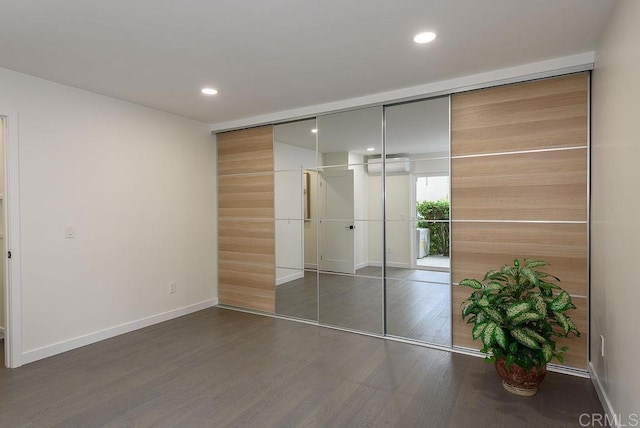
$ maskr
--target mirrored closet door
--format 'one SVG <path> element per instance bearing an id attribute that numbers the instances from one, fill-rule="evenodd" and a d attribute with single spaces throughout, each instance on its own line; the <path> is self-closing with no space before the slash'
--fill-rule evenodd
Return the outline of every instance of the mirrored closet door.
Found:
<path id="1" fill-rule="evenodd" d="M 386 334 L 441 345 L 451 345 L 451 299 L 450 292 L 449 209 L 450 194 L 449 153 L 450 144 L 449 131 L 449 97 L 438 98 L 389 106 L 385 107 L 385 135 L 386 153 L 385 176 L 385 237 L 386 257 L 385 276 L 386 306 Z"/>
<path id="2" fill-rule="evenodd" d="M 316 136 L 317 128 L 315 119 L 308 119 L 274 126 L 274 192 L 275 224 L 275 257 L 276 261 L 275 278 L 275 308 L 277 314 L 314 321 L 318 321 L 317 266 L 317 241 L 318 219 L 316 154 Z"/>
<path id="3" fill-rule="evenodd" d="M 318 227 L 319 321 L 323 324 L 384 335 L 383 306 L 382 251 L 382 188 L 370 186 L 370 174 L 367 168 L 369 158 L 377 156 L 379 159 L 382 149 L 382 107 L 373 107 L 317 117 L 318 131 L 317 179 L 319 220 Z"/>

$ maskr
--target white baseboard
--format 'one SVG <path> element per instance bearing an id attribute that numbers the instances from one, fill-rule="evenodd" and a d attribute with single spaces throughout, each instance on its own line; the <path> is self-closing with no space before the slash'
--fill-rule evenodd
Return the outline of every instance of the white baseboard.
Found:
<path id="1" fill-rule="evenodd" d="M 140 319 L 74 338 L 53 344 L 27 351 L 22 353 L 22 364 L 26 364 L 84 346 L 119 335 L 133 331 L 169 320 L 218 305 L 218 299 L 215 298 L 159 314 Z"/>
<path id="2" fill-rule="evenodd" d="M 290 274 L 280 278 L 276 278 L 276 286 L 282 285 L 283 284 L 294 280 L 303 278 L 304 276 L 304 272 L 295 272 L 297 273 Z"/>
<path id="3" fill-rule="evenodd" d="M 363 262 L 355 265 L 355 269 L 356 271 L 363 268 L 370 266 L 371 265 L 367 262 Z"/>
<path id="4" fill-rule="evenodd" d="M 592 382 L 596 391 L 603 408 L 607 414 L 609 421 L 615 421 L 616 425 L 620 425 L 618 419 L 614 419 L 615 412 L 602 385 L 593 365 L 590 361 L 588 364 L 588 370 L 590 374 Z"/>
<path id="5" fill-rule="evenodd" d="M 305 263 L 304 266 L 305 269 L 317 269 L 318 265 L 316 264 L 309 263 Z"/>
<path id="6" fill-rule="evenodd" d="M 4 327 L 0 327 L 0 339 L 4 339 L 4 335 L 5 331 Z"/>
<path id="7" fill-rule="evenodd" d="M 387 262 L 387 267 L 400 268 L 407 269 L 411 268 L 411 267 L 410 263 L 389 262 Z M 368 261 L 368 266 L 378 267 L 382 267 L 382 262 L 378 261 L 370 261 L 369 263 Z"/>

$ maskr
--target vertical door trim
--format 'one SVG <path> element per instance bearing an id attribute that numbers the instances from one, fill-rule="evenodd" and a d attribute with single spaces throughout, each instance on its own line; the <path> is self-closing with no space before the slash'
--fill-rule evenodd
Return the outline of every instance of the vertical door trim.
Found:
<path id="1" fill-rule="evenodd" d="M 19 151 L 18 128 L 18 112 L 13 112 L 0 108 L 0 115 L 4 120 L 4 173 L 5 183 L 3 191 L 4 195 L 5 210 L 4 227 L 6 232 L 4 237 L 6 250 L 11 252 L 11 259 L 7 259 L 7 252 L 3 255 L 6 261 L 4 294 L 5 292 L 5 364 L 9 369 L 22 366 L 21 283 L 20 212 L 19 183 Z"/>

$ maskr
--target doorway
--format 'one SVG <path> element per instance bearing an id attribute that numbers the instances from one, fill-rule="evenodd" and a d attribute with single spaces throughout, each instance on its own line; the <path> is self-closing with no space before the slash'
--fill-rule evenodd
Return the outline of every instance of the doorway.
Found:
<path id="1" fill-rule="evenodd" d="M 321 271 L 335 272 L 349 274 L 355 274 L 355 235 L 354 212 L 354 177 L 353 170 L 332 170 L 319 173 L 320 242 L 319 266 Z"/>
<path id="2" fill-rule="evenodd" d="M 413 184 L 414 206 L 416 211 L 417 227 L 415 239 L 414 262 L 415 269 L 419 269 L 446 272 L 450 272 L 449 229 L 449 200 L 450 178 L 447 173 L 439 174 L 426 174 L 414 175 Z"/>

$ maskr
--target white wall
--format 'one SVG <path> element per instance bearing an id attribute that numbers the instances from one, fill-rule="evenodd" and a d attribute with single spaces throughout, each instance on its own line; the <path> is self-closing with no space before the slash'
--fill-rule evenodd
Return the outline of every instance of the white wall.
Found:
<path id="1" fill-rule="evenodd" d="M 127 328 L 122 325 L 173 311 L 186 310 L 213 304 L 217 295 L 216 270 L 216 142 L 205 124 L 0 68 L 0 106 L 18 112 L 19 122 L 20 194 L 22 261 L 22 321 L 23 361 L 30 361 Z M 64 239 L 64 224 L 76 224 L 76 239 Z M 177 281 L 177 293 L 169 294 L 170 281 Z"/>
<path id="2" fill-rule="evenodd" d="M 606 27 L 597 49 L 592 94 L 592 161 L 591 268 L 591 364 L 612 411 L 622 416 L 622 423 L 629 423 L 628 414 L 640 414 L 640 372 L 637 366 L 637 359 L 640 354 L 640 342 L 637 329 L 640 324 L 638 270 L 640 259 L 640 227 L 637 220 L 640 206 L 636 188 L 640 180 L 638 161 L 640 157 L 640 123 L 638 119 L 638 107 L 640 100 L 640 51 L 637 44 L 640 39 L 640 3 L 636 0 L 619 0 Z M 605 358 L 600 355 L 600 335 L 605 337 Z"/>
<path id="3" fill-rule="evenodd" d="M 386 253 L 388 266 L 407 268 L 411 267 L 411 233 L 413 229 L 411 219 L 414 215 L 411 209 L 411 175 L 407 174 L 387 175 L 386 180 L 386 216 L 387 220 L 386 229 L 387 236 L 386 243 Z M 382 222 L 370 222 L 369 233 L 369 260 L 371 264 L 377 265 L 381 264 L 382 252 Z M 369 198 L 369 219 L 382 219 L 382 203 L 378 195 L 381 195 L 381 175 L 369 175 L 369 194 L 373 197 Z"/>
<path id="4" fill-rule="evenodd" d="M 417 159 L 412 164 L 412 172 L 415 174 L 432 174 L 436 175 L 440 174 L 449 175 L 449 154 L 448 150 L 443 152 L 436 152 L 427 154 L 413 155 L 408 156 L 411 159 Z"/>

